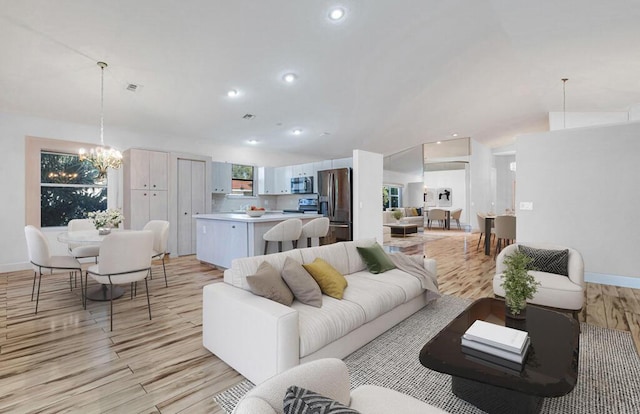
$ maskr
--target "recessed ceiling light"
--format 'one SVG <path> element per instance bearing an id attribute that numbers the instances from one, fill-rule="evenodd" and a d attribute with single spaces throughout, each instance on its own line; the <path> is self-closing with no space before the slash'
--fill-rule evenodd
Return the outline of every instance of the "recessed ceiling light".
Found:
<path id="1" fill-rule="evenodd" d="M 249 139 L 251 140 L 246 141 L 250 144 L 254 145 L 258 143 L 259 141 L 255 139 Z"/>
<path id="2" fill-rule="evenodd" d="M 297 75 L 294 73 L 288 73 L 284 75 L 282 79 L 286 82 L 288 83 L 292 83 L 297 79 Z"/>
<path id="3" fill-rule="evenodd" d="M 437 141 L 436 144 L 441 144 L 441 141 Z"/>
<path id="4" fill-rule="evenodd" d="M 295 136 L 301 135 L 302 131 L 302 129 L 295 129 L 292 131 L 294 135 L 297 135 Z"/>
<path id="5" fill-rule="evenodd" d="M 235 97 L 239 95 L 239 93 L 236 89 L 232 89 L 228 91 L 227 94 L 228 97 Z"/>
<path id="6" fill-rule="evenodd" d="M 341 20 L 344 16 L 346 11 L 342 8 L 338 7 L 333 9 L 332 9 L 329 14 L 329 18 L 334 21 L 336 21 Z"/>
<path id="7" fill-rule="evenodd" d="M 453 133 L 452 135 L 453 137 L 457 137 L 458 135 L 458 133 Z"/>

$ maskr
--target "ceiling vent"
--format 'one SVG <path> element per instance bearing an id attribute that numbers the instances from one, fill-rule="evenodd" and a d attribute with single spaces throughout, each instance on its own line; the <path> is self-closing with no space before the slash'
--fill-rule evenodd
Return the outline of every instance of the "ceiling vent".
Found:
<path id="1" fill-rule="evenodd" d="M 127 85 L 126 90 L 133 92 L 136 92 L 138 89 L 138 85 L 132 83 Z"/>
<path id="2" fill-rule="evenodd" d="M 248 114 L 245 114 L 242 118 L 246 120 L 251 120 L 255 118 L 256 116 L 252 114 L 246 113 Z"/>

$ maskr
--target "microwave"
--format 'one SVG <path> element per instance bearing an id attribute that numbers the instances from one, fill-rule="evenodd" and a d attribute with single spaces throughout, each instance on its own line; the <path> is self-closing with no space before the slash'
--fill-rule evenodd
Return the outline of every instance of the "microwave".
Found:
<path id="1" fill-rule="evenodd" d="M 313 194 L 313 177 L 292 177 L 291 180 L 291 194 Z"/>

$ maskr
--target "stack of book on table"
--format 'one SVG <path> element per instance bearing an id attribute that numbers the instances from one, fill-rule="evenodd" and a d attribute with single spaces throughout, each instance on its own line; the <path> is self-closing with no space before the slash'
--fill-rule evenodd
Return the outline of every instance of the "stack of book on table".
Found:
<path id="1" fill-rule="evenodd" d="M 496 368 L 503 368 L 519 372 L 521 370 L 529 348 L 530 342 L 529 336 L 527 332 L 490 323 L 480 320 L 476 320 L 467 330 L 461 339 L 462 351 L 472 360 Z"/>

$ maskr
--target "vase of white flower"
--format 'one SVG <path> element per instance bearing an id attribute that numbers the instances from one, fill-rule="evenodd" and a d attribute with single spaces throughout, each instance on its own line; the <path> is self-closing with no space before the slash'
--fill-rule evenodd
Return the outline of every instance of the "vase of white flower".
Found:
<path id="1" fill-rule="evenodd" d="M 122 213 L 117 209 L 106 209 L 108 210 L 101 211 L 91 212 L 86 215 L 92 220 L 94 225 L 99 232 L 99 234 L 109 234 L 112 228 L 117 228 L 124 219 Z"/>

